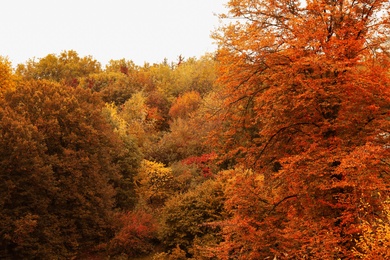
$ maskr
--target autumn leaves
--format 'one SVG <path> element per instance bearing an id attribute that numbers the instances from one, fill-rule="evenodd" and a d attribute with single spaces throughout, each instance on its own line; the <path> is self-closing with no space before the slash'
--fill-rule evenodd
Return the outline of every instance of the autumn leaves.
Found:
<path id="1" fill-rule="evenodd" d="M 140 67 L 127 60 L 112 61 L 104 70 L 92 57 L 81 58 L 71 51 L 19 65 L 14 74 L 6 60 L 0 62 L 1 102 L 0 108 L 1 226 L 1 257 L 53 257 L 66 258 L 93 251 L 109 255 L 130 257 L 151 252 L 157 247 L 165 250 L 154 255 L 156 259 L 273 259 L 385 259 L 389 257 L 389 136 L 389 71 L 388 40 L 389 20 L 386 1 L 308 1 L 304 6 L 298 1 L 260 1 L 238 0 L 228 2 L 232 23 L 223 25 L 214 36 L 219 46 L 217 55 L 181 61 L 180 65 L 164 63 Z"/>
<path id="2" fill-rule="evenodd" d="M 388 18 L 382 15 L 383 8 L 389 4 L 385 1 L 308 1 L 304 7 L 297 1 L 229 1 L 230 15 L 238 21 L 224 27 L 216 37 L 220 44 L 219 59 L 219 82 L 225 86 L 227 121 L 224 125 L 222 148 L 237 160 L 239 164 L 264 176 L 264 182 L 256 186 L 256 194 L 274 207 L 253 199 L 246 202 L 255 207 L 260 207 L 257 214 L 237 211 L 226 223 L 225 245 L 227 245 L 224 259 L 235 253 L 246 259 L 261 259 L 266 257 L 327 259 L 342 258 L 354 258 L 355 239 L 359 237 L 362 227 L 358 224 L 365 219 L 374 219 L 374 211 L 381 211 L 388 194 L 389 182 L 384 173 L 389 171 L 388 166 L 377 162 L 389 157 L 389 151 L 382 146 L 378 136 L 380 129 L 389 129 L 388 112 L 389 92 L 388 61 L 386 43 L 383 33 L 389 29 Z M 370 205 L 364 217 L 360 214 L 363 200 Z M 270 215 L 268 207 L 275 208 Z M 244 253 L 237 250 L 247 248 Z M 242 189 L 236 192 L 246 192 Z"/>

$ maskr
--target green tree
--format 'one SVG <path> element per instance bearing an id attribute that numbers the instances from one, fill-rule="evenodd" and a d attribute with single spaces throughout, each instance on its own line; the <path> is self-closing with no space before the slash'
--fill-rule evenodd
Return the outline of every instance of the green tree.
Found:
<path id="1" fill-rule="evenodd" d="M 205 130 L 199 121 L 194 118 L 190 119 L 185 119 L 179 118 L 172 121 L 170 125 L 170 132 L 165 132 L 161 138 L 147 154 L 149 156 L 155 160 L 162 162 L 168 165 L 191 156 L 199 156 L 210 151 L 210 147 L 204 143 L 207 135 L 203 130 Z"/>

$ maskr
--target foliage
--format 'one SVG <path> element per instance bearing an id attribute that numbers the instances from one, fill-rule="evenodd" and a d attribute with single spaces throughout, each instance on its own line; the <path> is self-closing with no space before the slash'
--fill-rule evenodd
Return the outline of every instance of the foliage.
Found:
<path id="1" fill-rule="evenodd" d="M 154 141 L 157 137 L 158 131 L 157 126 L 159 118 L 155 109 L 156 108 L 150 108 L 147 104 L 147 100 L 143 92 L 142 91 L 134 93 L 122 106 L 116 108 L 118 114 L 120 118 L 124 120 L 124 122 L 127 126 L 126 130 L 135 140 L 140 150 L 143 154 L 147 154 L 149 150 L 153 149 Z"/>
<path id="2" fill-rule="evenodd" d="M 184 260 L 189 259 L 187 256 L 185 251 L 179 248 L 181 247 L 177 246 L 176 247 L 169 252 L 170 253 L 163 252 L 155 254 L 152 259 L 155 260 Z"/>
<path id="3" fill-rule="evenodd" d="M 132 212 L 118 213 L 116 218 L 119 222 L 116 234 L 110 241 L 107 246 L 107 250 L 111 256 L 126 254 L 129 257 L 134 257 L 151 253 L 154 247 L 153 242 L 156 238 L 157 232 L 157 224 L 152 215 L 142 210 L 137 210 Z"/>
<path id="4" fill-rule="evenodd" d="M 205 140 L 206 134 L 203 134 L 202 130 L 202 126 L 194 119 L 183 119 L 179 118 L 170 123 L 170 132 L 166 132 L 156 144 L 153 150 L 149 152 L 149 156 L 155 160 L 168 164 L 174 162 L 179 161 L 191 156 L 198 156 L 208 151 L 208 147 L 202 142 Z"/>
<path id="5" fill-rule="evenodd" d="M 43 58 L 41 58 L 37 61 L 34 59 L 29 60 L 26 64 L 19 64 L 17 68 L 17 74 L 26 79 L 32 79 L 39 80 L 46 79 L 52 81 L 61 83 L 65 85 L 74 87 L 78 85 L 81 77 L 87 76 L 90 74 L 97 73 L 101 71 L 100 63 L 93 59 L 91 56 L 81 57 L 75 51 L 72 50 L 68 51 L 64 51 L 58 55 L 50 54 Z"/>
<path id="6" fill-rule="evenodd" d="M 167 199 L 173 194 L 174 184 L 173 178 L 172 171 L 169 167 L 165 167 L 162 163 L 154 162 L 146 160 L 143 160 L 140 168 L 135 180 L 137 188 L 137 193 L 139 197 L 140 202 L 145 202 L 149 205 L 156 207 L 162 207 Z"/>
<path id="7" fill-rule="evenodd" d="M 208 154 L 204 154 L 200 156 L 195 156 L 189 157 L 183 160 L 183 163 L 189 165 L 195 165 L 200 171 L 202 176 L 206 178 L 211 177 L 213 174 L 211 167 L 213 167 L 213 159 L 214 161 L 216 157 L 216 153 L 210 153 Z"/>
<path id="8" fill-rule="evenodd" d="M 115 201 L 116 199 L 116 207 L 125 210 L 132 209 L 136 203 L 136 197 L 134 183 L 134 177 L 137 173 L 140 166 L 142 155 L 138 146 L 136 138 L 132 133 L 129 124 L 118 114 L 117 107 L 113 104 L 108 104 L 106 103 L 102 110 L 102 113 L 104 117 L 111 126 L 114 133 L 116 133 L 123 142 L 123 148 L 120 153 L 116 154 L 115 157 L 116 162 L 119 166 L 121 178 L 113 182 L 116 190 Z"/>
<path id="9" fill-rule="evenodd" d="M 58 258 L 63 259 L 71 257 L 79 251 L 92 249 L 95 245 L 108 239 L 110 235 L 114 190 L 110 183 L 120 178 L 118 156 L 123 150 L 123 142 L 111 130 L 101 113 L 102 104 L 97 96 L 78 88 L 72 88 L 46 81 L 29 81 L 18 84 L 15 91 L 7 91 L 0 103 L 0 169 L 1 187 L 0 191 L 1 245 L 0 256 L 8 258 Z"/>
<path id="10" fill-rule="evenodd" d="M 262 259 L 266 256 L 269 256 L 278 251 L 279 248 L 271 249 L 275 243 L 283 243 L 284 239 L 279 238 L 280 233 L 277 231 L 277 227 L 283 223 L 286 216 L 275 206 L 278 202 L 275 201 L 273 191 L 267 190 L 264 177 L 261 173 L 254 172 L 249 169 L 237 168 L 220 172 L 217 177 L 219 182 L 223 184 L 223 191 L 226 199 L 224 206 L 227 213 L 231 217 L 228 221 L 224 221 L 217 223 L 222 229 L 223 242 L 214 248 L 215 252 L 219 259 Z M 270 223 L 262 222 L 266 217 L 270 217 Z M 285 203 L 286 211 L 291 210 L 288 204 Z"/>
<path id="11" fill-rule="evenodd" d="M 106 65 L 106 69 L 105 70 L 106 72 L 110 72 L 121 73 L 127 76 L 135 77 L 139 69 L 134 63 L 135 62 L 124 60 L 126 59 L 122 59 L 118 60 L 110 60 L 108 65 Z"/>
<path id="12" fill-rule="evenodd" d="M 166 86 L 163 90 L 169 97 L 177 97 L 184 93 L 194 91 L 199 93 L 203 96 L 213 89 L 213 87 L 216 77 L 215 68 L 214 70 L 215 63 L 214 59 L 212 55 L 205 55 L 199 59 L 190 58 L 180 63 L 172 72 L 173 77 L 173 81 L 171 85 Z"/>
<path id="13" fill-rule="evenodd" d="M 103 72 L 91 74 L 80 79 L 80 86 L 87 89 L 91 89 L 93 91 L 99 92 L 103 100 L 108 103 L 114 102 L 117 105 L 121 105 L 129 99 L 134 93 L 140 89 L 137 82 L 135 82 L 128 76 L 124 74 L 117 72 L 108 72 Z"/>
<path id="14" fill-rule="evenodd" d="M 154 90 L 147 93 L 146 105 L 149 107 L 149 112 L 154 112 L 149 114 L 155 121 L 156 128 L 160 131 L 166 131 L 169 127 L 168 122 L 170 118 L 169 115 L 169 111 L 171 104 L 169 100 L 160 92 L 158 90 Z"/>
<path id="15" fill-rule="evenodd" d="M 186 193 L 171 197 L 166 203 L 162 213 L 162 225 L 160 233 L 160 239 L 168 249 L 172 249 L 178 246 L 188 254 L 192 254 L 195 241 L 209 245 L 215 244 L 219 241 L 218 230 L 206 224 L 211 222 L 221 220 L 224 213 L 223 207 L 224 197 L 220 183 L 213 180 L 208 180 Z"/>
<path id="16" fill-rule="evenodd" d="M 200 175 L 200 170 L 197 165 L 191 164 L 186 164 L 181 161 L 177 162 L 172 163 L 170 167 L 171 167 L 174 178 L 175 186 L 175 191 L 180 194 L 183 193 L 187 192 L 189 190 L 194 188 L 208 179 L 201 174 Z"/>
<path id="17" fill-rule="evenodd" d="M 382 200 L 375 195 L 378 191 L 386 195 L 389 190 L 389 166 L 386 162 L 389 152 L 386 138 L 390 124 L 388 119 L 389 111 L 388 37 L 389 25 L 388 1 L 305 1 L 260 1 L 232 0 L 228 2 L 229 12 L 225 17 L 233 18 L 231 23 L 223 25 L 214 36 L 219 43 L 218 60 L 219 84 L 223 85 L 224 109 L 215 122 L 221 122 L 212 139 L 218 147 L 222 161 L 248 168 L 264 176 L 264 188 L 252 190 L 237 184 L 236 191 L 246 201 L 237 201 L 236 208 L 244 203 L 256 209 L 259 196 L 270 204 L 266 207 L 269 213 L 261 217 L 255 216 L 250 212 L 233 212 L 232 218 L 225 222 L 226 227 L 242 227 L 241 234 L 234 228 L 225 232 L 224 252 L 217 256 L 223 259 L 230 257 L 227 252 L 241 253 L 243 259 L 279 258 L 350 259 L 354 258 L 352 249 L 360 232 L 359 220 L 359 204 L 362 199 L 372 205 L 368 214 L 374 214 L 380 207 Z M 244 245 L 249 251 L 241 250 Z"/>
<path id="18" fill-rule="evenodd" d="M 365 220 L 362 221 L 362 234 L 359 238 L 356 246 L 355 253 L 356 256 L 362 259 L 386 259 L 390 258 L 390 200 L 388 197 L 383 206 L 383 212 L 379 217 L 375 217 L 371 222 L 371 223 Z M 362 214 L 365 214 L 366 208 L 371 206 L 366 203 L 362 205 Z"/>
<path id="19" fill-rule="evenodd" d="M 176 104 L 182 103 L 180 110 L 176 110 L 176 112 L 181 111 L 177 118 L 173 118 L 169 124 L 170 128 L 168 132 L 163 132 L 162 136 L 155 145 L 154 149 L 147 154 L 155 160 L 170 164 L 187 158 L 193 156 L 200 156 L 209 153 L 214 149 L 210 144 L 208 138 L 209 133 L 217 126 L 216 120 L 212 120 L 213 111 L 218 103 L 215 99 L 215 95 L 210 92 L 204 99 L 199 100 L 199 95 L 195 92 L 190 92 L 183 95 L 183 98 L 179 97 L 171 109 L 173 112 L 175 107 L 180 108 Z M 194 100 L 194 104 L 190 106 L 182 102 L 184 97 L 187 97 Z"/>
<path id="20" fill-rule="evenodd" d="M 169 115 L 173 118 L 185 118 L 187 117 L 199 107 L 201 101 L 201 97 L 199 93 L 194 91 L 189 91 L 191 92 L 186 92 L 182 95 L 177 98 L 173 103 L 169 111 Z"/>
<path id="21" fill-rule="evenodd" d="M 15 88 L 15 77 L 13 74 L 11 64 L 7 59 L 0 56 L 0 95 L 1 97 L 1 92 L 3 92 L 6 90 L 11 90 Z"/>

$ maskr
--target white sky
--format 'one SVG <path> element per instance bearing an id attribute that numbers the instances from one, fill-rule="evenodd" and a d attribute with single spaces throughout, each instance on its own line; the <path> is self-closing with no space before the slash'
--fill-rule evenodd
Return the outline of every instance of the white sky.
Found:
<path id="1" fill-rule="evenodd" d="M 0 0 L 0 56 L 8 57 L 14 66 L 31 58 L 41 58 L 51 53 L 58 54 L 65 50 L 74 50 L 81 56 L 91 55 L 104 65 L 111 59 L 125 59 L 134 61 L 137 65 L 142 65 L 146 62 L 153 63 L 161 63 L 165 57 L 170 61 L 176 61 L 180 54 L 186 58 L 200 56 L 217 48 L 210 37 L 211 32 L 219 26 L 219 21 L 215 15 L 224 12 L 224 6 L 228 0 Z"/>

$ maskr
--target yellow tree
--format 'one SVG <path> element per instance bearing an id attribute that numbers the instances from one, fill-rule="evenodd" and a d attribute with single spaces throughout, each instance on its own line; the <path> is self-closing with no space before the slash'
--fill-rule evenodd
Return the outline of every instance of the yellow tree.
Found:
<path id="1" fill-rule="evenodd" d="M 13 74 L 11 64 L 7 59 L 0 56 L 0 92 L 2 92 L 9 89 L 14 89 L 15 87 L 15 77 Z"/>
<path id="2" fill-rule="evenodd" d="M 137 192 L 139 196 L 140 203 L 146 203 L 154 207 L 160 207 L 164 205 L 165 200 L 173 194 L 173 176 L 171 168 L 165 166 L 161 163 L 145 160 L 143 160 L 140 168 L 135 180 Z"/>
<path id="3" fill-rule="evenodd" d="M 230 231 L 226 236 L 224 247 L 226 255 L 241 255 L 242 259 L 271 257 L 332 259 L 337 258 L 354 258 L 352 250 L 360 229 L 358 224 L 359 210 L 362 199 L 372 205 L 365 217 L 370 218 L 382 206 L 382 198 L 375 195 L 378 191 L 389 192 L 389 165 L 385 160 L 389 155 L 388 139 L 390 126 L 388 118 L 390 97 L 388 68 L 389 2 L 384 0 L 310 0 L 305 2 L 290 0 L 232 0 L 228 2 L 229 13 L 221 17 L 233 19 L 231 23 L 222 26 L 214 36 L 218 43 L 219 82 L 224 88 L 224 112 L 219 119 L 225 119 L 217 141 L 225 164 L 240 164 L 264 175 L 264 185 L 258 195 L 264 198 L 264 213 L 237 211 L 234 219 L 242 224 L 226 225 Z M 248 242 L 246 232 L 254 232 Z M 264 235 L 265 228 L 275 231 Z M 242 230 L 238 228 L 245 225 L 251 227 Z M 244 188 L 236 192 L 247 192 Z M 254 199 L 245 203 L 255 203 Z"/>

